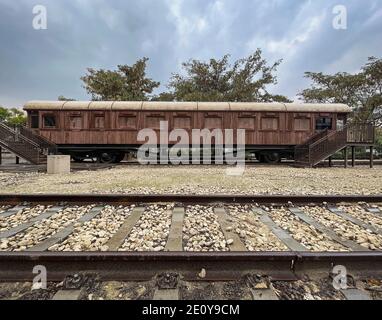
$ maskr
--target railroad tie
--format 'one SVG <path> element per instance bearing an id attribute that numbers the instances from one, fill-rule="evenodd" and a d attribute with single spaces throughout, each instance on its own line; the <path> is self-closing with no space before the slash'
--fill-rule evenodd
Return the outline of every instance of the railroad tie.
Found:
<path id="1" fill-rule="evenodd" d="M 179 300 L 179 289 L 177 288 L 175 289 L 156 289 L 154 293 L 153 300 L 159 301 L 162 300 L 170 300 L 174 301 Z"/>
<path id="2" fill-rule="evenodd" d="M 278 226 L 269 216 L 266 211 L 260 208 L 257 208 L 253 209 L 254 214 L 260 215 L 260 221 L 268 227 L 282 243 L 284 243 L 290 250 L 295 251 L 309 251 L 306 247 L 299 242 L 292 238 L 292 236 L 287 232 Z"/>
<path id="3" fill-rule="evenodd" d="M 7 238 L 11 237 L 27 229 L 37 223 L 49 218 L 60 211 L 63 210 L 63 206 L 57 206 L 49 209 L 35 218 L 33 218 L 27 222 L 8 230 L 3 232 L 0 232 L 0 239 Z"/>
<path id="4" fill-rule="evenodd" d="M 79 300 L 81 295 L 82 295 L 82 290 L 60 290 L 56 292 L 57 293 L 53 296 L 52 300 L 63 301 L 70 301 Z"/>
<path id="5" fill-rule="evenodd" d="M 7 218 L 14 215 L 27 208 L 26 206 L 17 206 L 10 208 L 5 211 L 1 213 L 0 214 L 0 218 Z"/>
<path id="6" fill-rule="evenodd" d="M 99 215 L 102 211 L 103 207 L 95 207 L 87 213 L 82 216 L 78 221 L 74 222 L 68 226 L 58 232 L 42 242 L 24 251 L 30 251 L 34 252 L 38 251 L 45 251 L 47 250 L 54 245 L 65 240 L 74 230 L 75 229 L 74 225 L 79 222 L 81 225 L 88 221 L 92 220 L 94 218 Z"/>
<path id="7" fill-rule="evenodd" d="M 333 230 L 328 228 L 314 219 L 307 215 L 302 211 L 298 208 L 289 208 L 289 211 L 306 223 L 314 227 L 314 228 L 330 237 L 332 240 L 352 250 L 353 251 L 368 251 L 368 250 L 357 243 L 353 241 L 346 239 L 344 239 L 337 235 Z"/>
<path id="8" fill-rule="evenodd" d="M 372 207 L 368 207 L 367 210 L 368 212 L 374 214 L 378 215 L 378 216 L 382 214 L 381 210 L 378 208 Z"/>
<path id="9" fill-rule="evenodd" d="M 348 288 L 350 289 L 342 290 L 341 291 L 341 292 L 345 297 L 348 300 L 354 300 L 358 301 L 363 300 L 372 300 L 372 299 L 368 292 L 355 288 Z"/>
<path id="10" fill-rule="evenodd" d="M 183 251 L 183 242 L 182 244 L 183 236 L 183 224 L 184 220 L 185 210 L 183 207 L 178 207 L 173 210 L 171 227 L 167 242 L 166 244 L 165 251 Z"/>
<path id="11" fill-rule="evenodd" d="M 232 224 L 229 220 L 230 218 L 224 208 L 215 208 L 214 211 L 218 218 L 218 221 L 221 227 L 221 229 L 224 235 L 226 240 L 232 239 L 234 242 L 228 245 L 230 251 L 247 251 L 247 249 L 237 234 L 231 231 L 227 231 L 227 230 Z"/>
<path id="12" fill-rule="evenodd" d="M 252 296 L 253 300 L 260 300 L 258 301 L 265 300 L 279 300 L 278 296 L 276 294 L 273 289 L 267 288 L 269 289 L 250 289 Z"/>
<path id="13" fill-rule="evenodd" d="M 382 235 L 382 229 L 378 228 L 352 216 L 344 212 L 337 207 L 333 206 L 329 206 L 328 209 L 331 212 L 341 217 L 346 220 L 351 222 L 365 229 L 369 229 L 370 230 L 374 233 L 380 235 Z"/>
<path id="14" fill-rule="evenodd" d="M 116 233 L 113 236 L 105 245 L 109 247 L 109 251 L 117 251 L 120 246 L 122 245 L 134 226 L 138 221 L 145 210 L 145 208 L 143 207 L 138 207 L 133 210 L 133 211 Z"/>

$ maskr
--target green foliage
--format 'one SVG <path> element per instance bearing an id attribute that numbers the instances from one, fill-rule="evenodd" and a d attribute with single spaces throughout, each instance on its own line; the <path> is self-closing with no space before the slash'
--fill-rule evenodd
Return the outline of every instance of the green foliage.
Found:
<path id="1" fill-rule="evenodd" d="M 2 121 L 10 125 L 22 125 L 26 124 L 27 119 L 25 113 L 21 110 L 14 108 L 8 109 L 0 106 L 0 121 Z"/>
<path id="2" fill-rule="evenodd" d="M 81 78 L 84 83 L 84 87 L 91 96 L 93 100 L 129 101 L 134 101 L 148 100 L 151 94 L 155 88 L 159 87 L 160 83 L 146 77 L 146 65 L 148 58 L 139 59 L 133 66 L 123 65 L 119 65 L 117 70 L 114 71 L 101 69 L 97 70 L 90 68 L 88 70 L 88 74 Z"/>
<path id="3" fill-rule="evenodd" d="M 11 115 L 10 111 L 6 108 L 0 106 L 0 121 L 6 121 L 10 116 Z"/>
<path id="4" fill-rule="evenodd" d="M 378 147 L 382 148 L 382 128 L 377 128 L 376 131 L 376 143 Z"/>
<path id="5" fill-rule="evenodd" d="M 271 65 L 268 65 L 266 60 L 262 58 L 262 53 L 259 48 L 255 53 L 246 58 L 238 60 L 231 65 L 229 61 L 230 56 L 226 55 L 220 60 L 211 59 L 209 62 L 205 62 L 197 60 L 191 60 L 182 64 L 184 73 L 182 74 L 173 74 L 168 87 L 170 90 L 169 96 L 173 96 L 178 101 L 221 101 L 244 102 L 271 102 L 276 101 L 289 102 L 288 98 L 280 95 L 272 95 L 267 90 L 267 86 L 277 84 L 275 73 L 282 60 L 278 61 Z"/>
<path id="6" fill-rule="evenodd" d="M 158 95 L 153 97 L 151 100 L 152 101 L 163 101 L 165 102 L 170 101 L 174 101 L 175 99 L 175 97 L 173 93 L 165 92 L 163 92 Z"/>
<path id="7" fill-rule="evenodd" d="M 332 103 L 345 103 L 352 107 L 355 112 L 355 120 L 359 121 L 374 120 L 378 126 L 382 126 L 382 59 L 378 59 L 374 57 L 370 57 L 365 65 L 361 68 L 360 72 L 353 74 L 342 72 L 331 75 L 326 75 L 321 72 L 317 73 L 311 72 L 306 72 L 305 76 L 313 81 L 313 83 L 310 88 L 304 90 L 299 94 L 305 102 Z"/>
<path id="8" fill-rule="evenodd" d="M 75 99 L 69 98 L 64 97 L 66 96 L 61 95 L 58 97 L 58 101 L 77 101 Z"/>

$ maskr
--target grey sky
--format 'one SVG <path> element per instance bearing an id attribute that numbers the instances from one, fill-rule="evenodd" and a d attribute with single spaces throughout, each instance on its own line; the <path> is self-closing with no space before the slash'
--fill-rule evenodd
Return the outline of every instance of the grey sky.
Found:
<path id="1" fill-rule="evenodd" d="M 161 82 L 163 90 L 172 72 L 179 71 L 181 62 L 193 58 L 201 59 L 218 58 L 229 52 L 234 60 L 249 55 L 258 47 L 262 48 L 265 56 L 271 62 L 283 58 L 283 62 L 278 71 L 279 83 L 270 91 L 294 98 L 308 83 L 303 77 L 304 71 L 321 71 L 329 73 L 340 71 L 356 72 L 366 61 L 368 56 L 382 57 L 382 0 L 319 0 L 111 0 L 0 0 L 0 106 L 20 106 L 28 100 L 55 100 L 60 95 L 80 99 L 90 99 L 80 81 L 87 67 L 100 68 L 114 68 L 119 64 L 131 64 L 145 55 L 150 58 L 148 72 L 150 77 Z M 48 11 L 48 30 L 36 30 L 32 29 L 33 7 L 38 4 L 45 5 Z M 333 7 L 340 4 L 345 5 L 348 12 L 348 30 L 336 30 L 332 27 Z"/>

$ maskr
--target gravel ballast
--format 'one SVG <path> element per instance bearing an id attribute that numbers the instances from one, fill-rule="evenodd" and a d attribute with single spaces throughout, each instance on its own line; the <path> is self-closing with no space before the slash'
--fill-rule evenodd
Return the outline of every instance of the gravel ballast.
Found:
<path id="1" fill-rule="evenodd" d="M 49 218 L 37 223 L 23 232 L 17 234 L 10 238 L 2 240 L 1 249 L 12 251 L 20 251 L 28 249 L 36 245 L 54 235 L 61 230 L 73 223 L 90 210 L 92 206 L 75 206 L 61 210 Z"/>
<path id="2" fill-rule="evenodd" d="M 226 210 L 232 218 L 232 225 L 228 231 L 233 231 L 239 236 L 246 247 L 248 251 L 286 251 L 289 249 L 270 231 L 271 230 L 260 221 L 258 215 L 253 213 L 251 206 L 247 205 L 235 205 L 233 206 L 226 206 Z"/>
<path id="3" fill-rule="evenodd" d="M 0 187 L 4 193 L 131 193 L 153 194 L 151 193 L 192 194 L 226 193 L 231 194 L 293 194 L 297 195 L 324 194 L 334 195 L 339 194 L 382 194 L 382 167 L 376 167 L 372 169 L 365 167 L 347 168 L 319 168 L 311 169 L 295 168 L 287 166 L 247 166 L 242 176 L 228 176 L 225 166 L 208 166 L 204 165 L 184 166 L 148 166 L 128 165 L 114 168 L 95 171 L 78 171 L 70 174 L 56 175 L 50 175 L 42 173 L 30 174 L 16 174 L 0 172 Z"/>
<path id="4" fill-rule="evenodd" d="M 295 240 L 299 242 L 303 245 L 308 249 L 312 251 L 320 252 L 329 251 L 349 251 L 345 247 L 329 238 L 328 236 L 317 230 L 313 226 L 309 225 L 302 221 L 296 216 L 287 209 L 283 208 L 278 208 L 276 209 L 271 209 L 268 213 L 274 222 L 289 233 Z"/>
<path id="5" fill-rule="evenodd" d="M 324 208 L 317 206 L 312 207 L 306 206 L 301 208 L 304 212 L 326 226 L 330 228 L 340 236 L 356 242 L 366 249 L 374 250 L 378 250 L 382 249 L 382 236 L 374 234 L 371 230 L 367 230 L 351 222 L 344 219 Z"/>
<path id="6" fill-rule="evenodd" d="M 156 251 L 154 252 L 164 251 L 169 233 L 171 224 L 172 210 L 175 204 L 165 205 L 159 205 L 155 204 L 147 207 L 143 213 L 140 219 L 133 228 L 123 244 L 119 251 Z"/>
<path id="7" fill-rule="evenodd" d="M 66 239 L 61 243 L 55 245 L 49 248 L 50 251 L 107 251 L 109 248 L 105 245 L 112 235 L 116 233 L 119 228 L 130 214 L 132 209 L 135 206 L 123 207 L 125 206 L 116 207 L 107 205 L 102 210 L 98 216 L 82 224 L 77 222 L 74 230 L 67 239 Z"/>
<path id="8" fill-rule="evenodd" d="M 0 217 L 0 232 L 5 231 L 16 227 L 22 224 L 27 222 L 33 218 L 34 218 L 40 215 L 52 207 L 50 206 L 36 205 L 38 206 L 31 207 L 27 207 L 23 209 L 18 210 L 17 213 L 14 214 L 8 217 Z"/>
<path id="9" fill-rule="evenodd" d="M 184 251 L 200 251 L 204 252 L 213 251 L 229 251 L 227 240 L 231 240 L 225 238 L 220 226 L 217 215 L 214 212 L 214 206 L 207 206 L 195 205 L 186 207 L 186 212 L 183 229 L 183 235 Z"/>

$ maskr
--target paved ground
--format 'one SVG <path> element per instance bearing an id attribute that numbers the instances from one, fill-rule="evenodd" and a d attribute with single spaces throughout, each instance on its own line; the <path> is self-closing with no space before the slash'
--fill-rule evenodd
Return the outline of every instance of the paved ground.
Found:
<path id="1" fill-rule="evenodd" d="M 242 176 L 229 176 L 226 171 L 227 167 L 221 166 L 142 166 L 130 165 L 95 171 L 79 171 L 64 175 L 50 175 L 35 172 L 13 173 L 0 172 L 0 183 L 1 193 L 145 193 L 176 193 L 180 194 L 189 193 L 204 194 L 208 193 L 253 194 L 382 194 L 382 167 L 376 166 L 373 170 L 367 167 L 345 168 L 327 168 L 307 169 L 295 168 L 287 166 L 253 166 L 247 167 Z"/>

